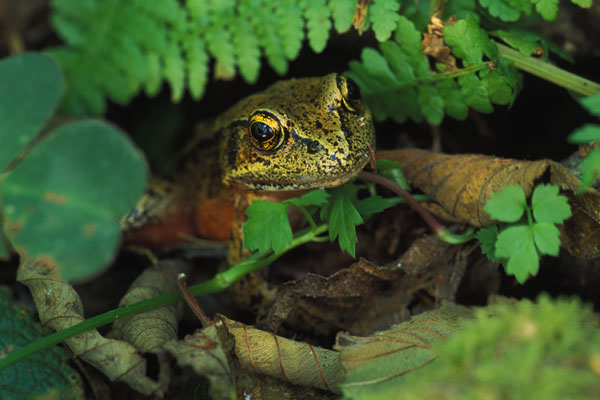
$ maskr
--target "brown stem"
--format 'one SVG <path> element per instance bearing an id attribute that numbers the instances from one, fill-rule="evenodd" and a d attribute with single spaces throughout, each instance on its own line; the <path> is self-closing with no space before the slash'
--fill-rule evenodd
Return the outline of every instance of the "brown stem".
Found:
<path id="1" fill-rule="evenodd" d="M 445 226 L 439 223 L 423 206 L 413 199 L 411 195 L 391 180 L 379 175 L 369 172 L 363 171 L 359 174 L 359 178 L 377 183 L 389 189 L 404 199 L 409 205 L 412 208 L 416 211 L 435 234 L 439 235 L 441 232 L 446 230 Z"/>
<path id="2" fill-rule="evenodd" d="M 185 280 L 186 276 L 183 272 L 177 276 L 177 284 L 185 300 L 189 307 L 194 313 L 201 322 L 204 328 L 212 324 L 212 320 L 206 315 L 199 305 L 194 297 L 190 292 L 188 288 Z"/>

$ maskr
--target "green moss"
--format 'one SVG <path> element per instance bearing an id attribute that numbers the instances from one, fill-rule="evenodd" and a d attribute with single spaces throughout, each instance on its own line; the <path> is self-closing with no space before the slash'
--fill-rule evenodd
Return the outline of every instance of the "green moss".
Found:
<path id="1" fill-rule="evenodd" d="M 465 322 L 463 330 L 451 339 L 441 343 L 434 349 L 439 357 L 437 361 L 408 377 L 398 398 L 407 399 L 581 399 L 600 398 L 600 334 L 598 317 L 576 299 L 551 300 L 548 296 L 541 296 L 535 304 L 526 300 L 518 302 L 503 302 L 477 311 L 475 320 Z"/>

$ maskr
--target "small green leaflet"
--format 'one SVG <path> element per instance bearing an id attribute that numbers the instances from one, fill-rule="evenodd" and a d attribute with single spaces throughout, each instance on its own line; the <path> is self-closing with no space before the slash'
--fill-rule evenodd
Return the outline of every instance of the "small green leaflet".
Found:
<path id="1" fill-rule="evenodd" d="M 376 167 L 379 174 L 393 181 L 405 190 L 410 190 L 410 186 L 408 182 L 401 169 L 402 166 L 399 162 L 390 160 L 382 160 L 376 160 Z"/>
<path id="2" fill-rule="evenodd" d="M 576 129 L 568 138 L 569 143 L 581 144 L 587 144 L 596 141 L 600 140 L 600 125 L 592 124 L 586 124 Z"/>
<path id="3" fill-rule="evenodd" d="M 326 204 L 329 197 L 329 194 L 323 189 L 317 189 L 304 194 L 300 197 L 296 198 L 292 198 L 284 201 L 283 203 L 288 204 L 292 204 L 299 207 L 302 206 L 320 206 Z"/>
<path id="4" fill-rule="evenodd" d="M 600 93 L 596 93 L 596 94 L 582 98 L 580 102 L 584 108 L 593 115 L 600 117 Z"/>
<path id="5" fill-rule="evenodd" d="M 537 274 L 539 267 L 539 256 L 535 248 L 531 226 L 523 225 L 509 227 L 503 230 L 498 236 L 496 244 L 496 256 L 507 260 L 504 264 L 508 274 L 515 276 L 519 283 L 524 283 L 528 276 Z"/>
<path id="6" fill-rule="evenodd" d="M 494 219 L 504 222 L 516 222 L 521 218 L 527 206 L 525 195 L 521 187 L 519 186 L 506 186 L 499 192 L 494 193 L 488 200 L 483 209 Z"/>
<path id="7" fill-rule="evenodd" d="M 534 217 L 537 222 L 547 222 L 559 224 L 572 215 L 566 196 L 559 195 L 559 190 L 557 186 L 540 184 L 542 185 L 536 186 L 532 196 L 532 208 Z"/>
<path id="8" fill-rule="evenodd" d="M 287 245 L 291 244 L 293 238 L 290 224 L 288 219 L 287 212 L 288 204 L 284 203 L 279 203 L 262 200 L 255 200 L 246 210 L 247 219 L 243 227 L 244 237 L 244 247 L 252 251 L 258 251 L 259 254 L 265 254 L 272 248 L 275 253 L 282 252 Z"/>
<path id="9" fill-rule="evenodd" d="M 355 246 L 357 239 L 355 227 L 363 222 L 362 218 L 352 202 L 350 198 L 354 198 L 357 188 L 351 185 L 343 185 L 345 186 L 333 189 L 331 195 L 331 202 L 325 215 L 329 223 L 329 237 L 332 242 L 337 238 L 341 249 L 347 252 L 353 257 L 355 257 Z"/>
<path id="10" fill-rule="evenodd" d="M 539 184 L 534 190 L 531 201 L 531 206 L 527 205 L 525 194 L 520 186 L 506 186 L 503 190 L 492 195 L 484 208 L 492 217 L 502 222 L 513 222 L 499 232 L 497 225 L 487 226 L 478 232 L 477 237 L 481 243 L 483 253 L 487 255 L 490 260 L 502 262 L 505 266 L 507 273 L 515 276 L 520 283 L 524 283 L 528 276 L 537 274 L 539 267 L 539 256 L 544 255 L 558 256 L 560 248 L 560 232 L 555 225 L 561 223 L 571 216 L 571 210 L 566 197 L 559 194 L 559 187 L 552 185 Z M 517 223 L 522 219 L 524 211 L 530 216 L 526 222 Z M 532 213 L 535 221 L 531 217 Z"/>
<path id="11" fill-rule="evenodd" d="M 582 175 L 580 186 L 578 190 L 582 192 L 588 187 L 592 185 L 600 175 L 600 149 L 595 149 L 588 154 L 581 163 L 579 167 Z M 600 140 L 600 125 L 586 124 L 573 132 L 568 138 L 568 142 L 579 144 L 585 144 L 594 142 Z M 594 95 L 585 97 L 579 100 L 583 107 L 593 115 L 600 116 L 600 93 Z"/>

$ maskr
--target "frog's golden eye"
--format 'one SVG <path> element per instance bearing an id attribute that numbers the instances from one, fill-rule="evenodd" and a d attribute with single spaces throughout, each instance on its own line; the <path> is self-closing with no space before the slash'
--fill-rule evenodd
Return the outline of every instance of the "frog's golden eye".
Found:
<path id="1" fill-rule="evenodd" d="M 251 139 L 254 146 L 260 150 L 273 150 L 279 147 L 282 143 L 284 137 L 279 119 L 272 114 L 264 111 L 257 111 L 249 118 L 249 127 Z"/>
<path id="2" fill-rule="evenodd" d="M 342 100 L 345 108 L 352 112 L 356 112 L 359 107 L 361 98 L 360 90 L 357 84 L 353 80 L 342 75 L 338 74 L 336 78 L 337 86 L 342 96 Z"/>

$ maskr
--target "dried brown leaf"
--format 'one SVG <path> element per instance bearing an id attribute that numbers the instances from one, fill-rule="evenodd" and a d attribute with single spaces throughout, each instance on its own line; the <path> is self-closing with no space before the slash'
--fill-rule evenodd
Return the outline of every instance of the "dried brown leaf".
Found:
<path id="1" fill-rule="evenodd" d="M 465 223 L 478 227 L 489 224 L 492 220 L 483 208 L 490 196 L 508 185 L 520 185 L 528 197 L 531 193 L 535 185 L 542 182 L 554 184 L 560 188 L 562 194 L 566 195 L 572 208 L 573 216 L 565 222 L 563 230 L 565 237 L 562 242 L 571 254 L 584 258 L 597 258 L 600 254 L 600 193 L 593 188 L 580 195 L 576 193 L 580 181 L 567 169 L 553 160 L 525 161 L 472 154 L 449 155 L 416 149 L 377 152 L 377 158 L 395 160 L 404 165 L 403 170 L 410 184 L 422 191 L 435 201 L 427 205 L 430 211 L 450 221 Z"/>
<path id="2" fill-rule="evenodd" d="M 157 382 L 146 376 L 146 362 L 132 345 L 124 341 L 107 339 L 99 334 L 97 330 L 93 329 L 66 340 L 66 344 L 74 354 L 104 373 L 112 381 L 124 382 L 137 391 L 145 395 L 163 396 L 165 388 Z M 24 259 L 17 272 L 17 280 L 29 287 L 37 308 L 41 322 L 52 329 L 57 331 L 65 329 L 84 320 L 83 315 L 83 306 L 79 297 L 71 285 L 65 282 L 61 281 L 57 268 L 50 264 L 39 260 L 32 262 Z"/>
<path id="3" fill-rule="evenodd" d="M 177 339 L 177 327 L 181 314 L 183 303 L 178 302 L 143 313 L 119 320 L 114 322 L 111 337 L 122 339 L 132 344 L 139 350 L 143 352 L 153 352 L 159 354 L 165 350 L 160 346 L 168 340 Z M 147 269 L 133 282 L 128 291 L 120 301 L 119 306 L 124 306 L 152 298 L 162 294 L 178 290 L 177 283 L 177 276 L 182 270 L 182 264 L 175 261 L 165 260 Z"/>
<path id="4" fill-rule="evenodd" d="M 218 316 L 219 322 L 224 324 L 227 330 L 233 337 L 235 341 L 235 355 L 243 369 L 259 374 L 263 374 L 292 384 L 313 387 L 339 393 L 339 384 L 343 381 L 344 373 L 340 363 L 339 353 L 302 342 L 298 342 L 230 320 L 223 316 Z"/>

